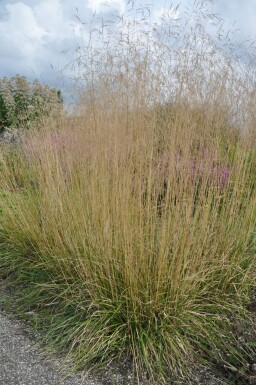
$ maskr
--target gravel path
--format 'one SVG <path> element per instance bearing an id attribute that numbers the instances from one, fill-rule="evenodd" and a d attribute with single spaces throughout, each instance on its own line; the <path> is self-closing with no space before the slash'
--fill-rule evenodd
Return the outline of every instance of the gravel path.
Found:
<path id="1" fill-rule="evenodd" d="M 101 380 L 86 376 L 72 375 L 67 377 L 68 368 L 62 359 L 47 356 L 40 347 L 36 340 L 32 335 L 28 327 L 22 322 L 5 314 L 0 312 L 0 385 L 130 385 L 131 381 L 121 375 L 116 374 L 109 376 L 109 374 Z M 193 383 L 197 385 L 224 385 L 226 384 L 203 369 L 199 374 L 199 378 L 195 378 Z"/>
<path id="2" fill-rule="evenodd" d="M 69 375 L 68 366 L 64 359 L 46 353 L 39 344 L 37 336 L 32 333 L 31 326 L 28 322 L 17 320 L 16 316 L 10 313 L 6 313 L 3 305 L 4 299 L 10 296 L 1 286 L 1 278 L 0 280 L 0 385 L 132 385 L 131 375 L 121 374 L 122 370 L 117 369 L 105 371 L 99 376 L 87 376 L 84 374 Z M 202 366 L 201 370 L 195 370 L 191 384 L 196 385 L 227 385 L 227 383 L 219 378 L 218 373 L 214 373 Z M 256 367 L 255 369 L 255 377 L 253 374 L 250 381 L 248 378 L 248 385 L 256 385 Z"/>
<path id="3" fill-rule="evenodd" d="M 79 375 L 67 377 L 67 370 L 63 362 L 59 359 L 51 359 L 44 354 L 36 342 L 30 336 L 25 334 L 24 325 L 18 321 L 11 319 L 6 315 L 0 313 L 0 385 L 100 385 L 99 383 L 87 378 L 83 378 Z"/>

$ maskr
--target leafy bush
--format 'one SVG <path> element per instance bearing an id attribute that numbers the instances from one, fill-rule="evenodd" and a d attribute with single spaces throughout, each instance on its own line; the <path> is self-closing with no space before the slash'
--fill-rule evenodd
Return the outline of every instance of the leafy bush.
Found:
<path id="1" fill-rule="evenodd" d="M 57 113 L 60 111 L 63 101 L 61 92 L 47 86 L 41 85 L 38 80 L 34 80 L 31 84 L 24 76 L 17 75 L 13 77 L 0 79 L 0 132 L 7 128 L 12 128 L 29 127 L 32 123 L 45 116 L 48 116 L 53 113 Z"/>

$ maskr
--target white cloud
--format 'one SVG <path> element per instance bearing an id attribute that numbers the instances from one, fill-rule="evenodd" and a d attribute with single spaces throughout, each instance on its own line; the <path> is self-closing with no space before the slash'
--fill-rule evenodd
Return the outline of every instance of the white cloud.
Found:
<path id="1" fill-rule="evenodd" d="M 28 6 L 21 2 L 19 2 L 15 4 L 7 4 L 6 9 L 8 16 L 6 20 L 0 23 L 0 36 L 1 46 L 5 51 L 10 49 L 12 56 L 15 52 L 21 55 L 33 55 L 38 46 L 42 43 L 43 39 L 48 33 L 38 24 L 32 9 Z"/>
<path id="2" fill-rule="evenodd" d="M 74 35 L 81 36 L 81 26 L 72 19 L 72 15 L 64 12 L 65 8 L 60 0 L 41 0 L 28 3 L 24 0 L 5 4 L 2 9 L 3 15 L 0 19 L 0 44 L 1 48 L 0 65 L 0 77 L 5 76 L 12 76 L 18 73 L 30 77 L 39 77 L 46 73 L 48 77 L 51 70 L 51 64 L 60 69 L 65 66 L 70 58 L 60 54 L 60 52 L 69 48 L 74 48 Z"/>
<path id="3" fill-rule="evenodd" d="M 63 50 L 76 48 L 77 41 L 83 47 L 82 34 L 86 43 L 92 12 L 108 17 L 108 12 L 116 11 L 119 15 L 123 14 L 122 22 L 111 27 L 115 31 L 126 33 L 130 32 L 130 37 L 135 44 L 143 45 L 147 43 L 147 38 L 144 32 L 148 28 L 143 23 L 135 20 L 141 16 L 135 12 L 131 14 L 126 9 L 127 0 L 0 0 L 0 45 L 1 49 L 0 60 L 0 78 L 4 76 L 12 76 L 18 73 L 30 77 L 42 77 L 47 83 L 57 76 L 51 71 L 50 62 L 57 68 L 63 68 L 72 58 L 72 53 L 68 56 L 58 54 Z M 243 36 L 251 34 L 254 39 L 256 35 L 256 25 L 254 21 L 254 14 L 250 11 L 256 4 L 256 0 L 247 0 L 246 4 L 241 5 L 241 0 L 217 0 L 214 10 L 224 14 L 225 19 L 229 21 L 231 27 L 232 21 L 237 18 L 239 22 L 238 26 L 243 30 Z M 180 11 L 175 13 L 172 8 L 168 9 L 168 3 L 172 3 L 172 0 L 160 0 L 154 1 L 138 0 L 136 5 L 152 3 L 151 21 L 161 30 L 162 18 L 166 13 L 167 20 L 181 18 L 189 0 L 179 1 L 174 0 L 173 4 L 182 3 Z M 89 24 L 84 25 L 74 18 L 75 14 L 84 22 Z M 99 18 L 95 17 L 97 23 Z M 135 18 L 134 22 L 132 14 Z"/>
<path id="4" fill-rule="evenodd" d="M 58 35 L 59 38 L 62 38 L 65 33 L 69 30 L 68 25 L 66 27 L 62 8 L 60 2 L 57 0 L 50 0 L 46 1 L 40 2 L 33 7 L 33 12 L 38 24 L 42 26 L 49 35 L 54 36 Z"/>
<path id="5" fill-rule="evenodd" d="M 115 10 L 122 14 L 125 12 L 125 6 L 126 8 L 125 1 L 126 0 L 88 0 L 88 5 L 87 5 L 90 10 L 97 13 L 104 13 Z"/>
<path id="6" fill-rule="evenodd" d="M 174 21 L 178 19 L 179 17 L 179 10 L 176 8 L 167 8 L 163 7 L 159 9 L 154 10 L 153 17 L 152 21 L 154 25 L 155 24 L 159 25 L 165 20 L 167 21 L 174 20 Z"/>

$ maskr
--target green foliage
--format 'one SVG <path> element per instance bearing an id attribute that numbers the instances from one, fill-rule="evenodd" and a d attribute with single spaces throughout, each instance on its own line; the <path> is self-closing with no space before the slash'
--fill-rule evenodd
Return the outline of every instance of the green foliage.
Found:
<path id="1" fill-rule="evenodd" d="M 59 103 L 63 104 L 63 96 L 61 90 L 58 90 L 57 93 L 57 95 Z"/>
<path id="2" fill-rule="evenodd" d="M 12 128 L 29 127 L 32 123 L 45 116 L 49 116 L 49 114 L 55 114 L 60 112 L 63 102 L 63 98 L 60 90 L 57 90 L 48 86 L 41 85 L 37 79 L 30 83 L 24 76 L 17 75 L 13 77 L 0 79 L 0 132 L 4 131 L 5 128 Z"/>

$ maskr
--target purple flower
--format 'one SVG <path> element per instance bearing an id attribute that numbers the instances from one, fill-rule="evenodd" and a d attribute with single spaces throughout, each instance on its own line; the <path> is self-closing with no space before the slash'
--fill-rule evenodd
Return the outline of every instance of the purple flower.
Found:
<path id="1" fill-rule="evenodd" d="M 200 155 L 199 159 L 195 159 L 191 157 L 187 158 L 183 157 L 177 153 L 174 158 L 173 162 L 169 153 L 166 153 L 160 157 L 156 163 L 157 166 L 156 169 L 159 180 L 163 182 L 167 180 L 172 169 L 177 176 L 184 173 L 188 176 L 192 183 L 203 178 L 207 178 L 212 185 L 214 185 L 222 190 L 226 188 L 229 182 L 232 169 L 231 170 L 231 166 L 222 164 L 212 160 L 213 156 L 210 151 L 204 148 L 200 151 Z"/>

